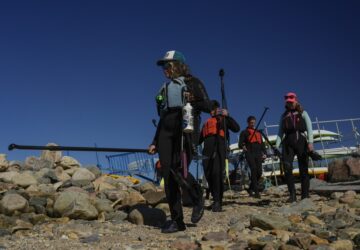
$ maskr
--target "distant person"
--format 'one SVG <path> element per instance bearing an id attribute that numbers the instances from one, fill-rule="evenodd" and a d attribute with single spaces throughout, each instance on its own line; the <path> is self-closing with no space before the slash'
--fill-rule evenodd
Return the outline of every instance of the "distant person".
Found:
<path id="1" fill-rule="evenodd" d="M 210 112 L 210 103 L 205 89 L 200 80 L 190 75 L 188 66 L 185 63 L 185 59 L 182 53 L 178 51 L 168 51 L 163 58 L 158 61 L 157 65 L 162 67 L 165 77 L 169 80 L 161 88 L 157 98 L 158 111 L 160 118 L 153 141 L 149 147 L 149 151 L 151 154 L 158 152 L 164 180 L 165 191 L 171 214 L 171 221 L 163 226 L 162 233 L 172 233 L 186 230 L 184 222 L 181 195 L 187 191 L 192 200 L 193 209 L 191 219 L 191 223 L 197 223 L 202 217 L 204 210 L 203 192 L 199 184 L 189 172 L 185 179 L 181 165 L 181 148 L 184 147 L 187 153 L 187 166 L 191 162 L 194 152 L 196 136 L 198 136 L 200 115 L 201 112 Z M 190 102 L 193 107 L 194 123 L 194 130 L 192 134 L 184 134 L 182 125 L 183 119 L 182 110 L 186 102 Z"/>
<path id="2" fill-rule="evenodd" d="M 255 116 L 249 116 L 247 119 L 247 128 L 241 132 L 240 137 L 238 143 L 239 149 L 242 149 L 244 151 L 246 160 L 250 168 L 250 178 L 251 182 L 248 191 L 250 196 L 257 198 L 261 198 L 259 188 L 259 182 L 262 176 L 262 163 L 266 157 L 266 151 L 261 132 L 255 130 L 256 119 Z"/>
<path id="3" fill-rule="evenodd" d="M 301 183 L 301 199 L 309 198 L 309 182 L 308 165 L 309 153 L 313 153 L 313 138 L 312 123 L 308 114 L 303 108 L 298 101 L 297 95 L 292 92 L 285 94 L 285 112 L 281 115 L 278 134 L 276 142 L 276 148 L 279 148 L 280 144 L 282 144 L 282 156 L 284 171 L 290 197 L 288 201 L 291 202 L 296 202 L 296 193 L 293 174 L 292 174 L 294 157 L 296 154 L 299 167 Z"/>
<path id="4" fill-rule="evenodd" d="M 208 184 L 209 190 L 211 193 L 214 201 L 212 205 L 212 212 L 222 212 L 222 203 L 224 188 L 225 157 L 226 157 L 227 146 L 225 143 L 225 131 L 224 124 L 226 128 L 234 132 L 239 132 L 240 128 L 237 122 L 231 117 L 229 115 L 227 109 L 221 109 L 219 104 L 216 100 L 212 100 L 212 106 L 211 117 L 204 123 L 200 137 L 200 143 L 204 142 L 203 155 L 207 157 L 203 161 L 204 172 Z"/>

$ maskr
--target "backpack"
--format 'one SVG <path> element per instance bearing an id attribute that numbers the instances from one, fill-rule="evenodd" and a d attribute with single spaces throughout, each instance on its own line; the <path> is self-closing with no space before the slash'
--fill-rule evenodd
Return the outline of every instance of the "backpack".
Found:
<path id="1" fill-rule="evenodd" d="M 159 96 L 162 96 L 161 100 L 158 104 L 158 112 L 160 116 L 167 111 L 172 108 L 181 108 L 185 106 L 186 102 L 185 103 L 184 93 L 187 89 L 187 87 L 183 77 L 179 77 L 179 78 L 174 79 L 171 81 L 164 84 L 161 88 L 158 95 Z M 158 101 L 158 97 L 156 98 Z"/>

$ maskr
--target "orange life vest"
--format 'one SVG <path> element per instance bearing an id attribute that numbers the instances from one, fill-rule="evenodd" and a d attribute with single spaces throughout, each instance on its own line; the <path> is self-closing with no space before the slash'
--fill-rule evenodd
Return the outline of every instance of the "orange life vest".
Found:
<path id="1" fill-rule="evenodd" d="M 250 143 L 257 143 L 261 144 L 262 142 L 262 138 L 261 134 L 257 131 L 256 132 L 254 135 L 255 130 L 251 128 L 247 128 L 248 134 L 249 132 L 248 141 Z"/>
<path id="2" fill-rule="evenodd" d="M 218 121 L 216 117 L 210 117 L 206 122 L 203 127 L 202 132 L 203 137 L 205 138 L 212 135 L 217 135 L 217 134 L 221 136 L 222 137 L 224 137 L 225 133 L 223 129 L 218 130 Z"/>

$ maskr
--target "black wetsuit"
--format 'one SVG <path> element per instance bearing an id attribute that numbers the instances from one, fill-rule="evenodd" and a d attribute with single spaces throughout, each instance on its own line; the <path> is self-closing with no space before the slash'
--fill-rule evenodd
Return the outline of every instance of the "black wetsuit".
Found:
<path id="1" fill-rule="evenodd" d="M 308 143 L 308 140 L 304 132 L 307 131 L 308 137 L 312 139 L 312 134 L 311 123 L 310 119 L 306 111 L 303 111 L 301 114 L 295 111 L 286 111 L 282 116 L 280 122 L 280 130 L 282 130 L 285 135 L 282 141 L 282 148 L 283 166 L 286 180 L 288 187 L 290 198 L 292 201 L 296 200 L 296 193 L 293 174 L 293 163 L 294 157 L 296 154 L 299 167 L 300 176 L 301 184 L 301 198 L 304 199 L 309 197 L 309 181 L 310 177 L 308 173 L 308 159 L 309 159 L 307 147 Z M 309 121 L 306 124 L 306 118 Z"/>
<path id="2" fill-rule="evenodd" d="M 224 187 L 224 182 L 225 160 L 227 148 L 227 144 L 226 146 L 224 136 L 222 136 L 218 133 L 213 135 L 209 135 L 207 136 L 201 133 L 199 142 L 201 143 L 204 142 L 203 155 L 208 158 L 203 160 L 203 164 L 205 176 L 209 186 L 209 189 L 212 195 L 214 202 L 222 202 Z M 240 127 L 237 122 L 231 117 L 227 116 L 225 119 L 226 123 L 226 127 L 233 132 L 239 132 Z M 218 131 L 224 131 L 224 122 L 223 117 L 217 116 L 217 127 Z M 203 130 L 206 129 L 204 125 Z"/>
<path id="3" fill-rule="evenodd" d="M 259 189 L 258 184 L 262 175 L 262 169 L 263 155 L 266 154 L 265 146 L 263 142 L 261 133 L 257 131 L 253 137 L 249 131 L 249 127 L 247 129 L 241 132 L 238 144 L 240 150 L 245 144 L 247 150 L 245 156 L 251 172 L 251 183 L 249 189 L 250 192 L 254 192 L 255 194 L 259 194 Z"/>
<path id="4" fill-rule="evenodd" d="M 182 126 L 182 108 L 176 108 L 174 109 L 170 109 L 163 113 L 160 119 L 154 139 L 152 144 L 156 146 L 159 156 L 164 180 L 166 196 L 169 206 L 171 215 L 171 219 L 179 224 L 183 224 L 183 215 L 181 197 L 181 189 L 188 192 L 193 204 L 196 205 L 200 202 L 202 202 L 202 191 L 200 185 L 189 172 L 185 181 L 182 174 L 180 154 L 181 150 Z M 194 110 L 194 133 L 190 134 L 185 134 L 184 139 L 184 145 L 187 155 L 187 162 L 189 167 L 192 159 L 194 139 L 199 134 L 200 112 L 210 112 L 210 104 L 208 96 L 204 87 L 199 79 L 189 76 L 184 79 L 188 87 L 188 91 L 194 96 L 195 101 L 191 102 Z"/>

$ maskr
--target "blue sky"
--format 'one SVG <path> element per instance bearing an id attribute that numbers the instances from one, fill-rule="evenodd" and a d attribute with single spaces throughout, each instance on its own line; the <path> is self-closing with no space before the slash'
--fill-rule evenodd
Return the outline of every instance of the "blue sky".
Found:
<path id="1" fill-rule="evenodd" d="M 289 91 L 295 91 L 313 119 L 317 116 L 320 120 L 359 117 L 360 77 L 360 1 L 196 1 L 145 1 L 1 1 L 0 6 L 0 102 L 2 113 L 0 129 L 0 152 L 8 153 L 8 158 L 22 160 L 28 155 L 38 155 L 38 152 L 21 151 L 7 152 L 8 143 L 43 145 L 49 142 L 67 145 L 117 147 L 146 148 L 152 139 L 155 130 L 150 120 L 157 117 L 154 100 L 155 94 L 165 79 L 155 62 L 168 50 L 176 49 L 184 53 L 193 74 L 202 79 L 212 99 L 220 99 L 220 83 L 218 72 L 221 67 L 225 69 L 225 87 L 230 114 L 245 128 L 246 117 L 251 114 L 259 117 L 265 105 L 271 108 L 264 120 L 270 124 L 277 123 L 283 108 L 283 95 Z M 85 164 L 95 163 L 95 155 L 87 153 L 70 153 Z M 100 154 L 101 162 L 105 166 L 104 154 Z M 232 141 L 237 140 L 234 134 Z"/>

